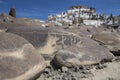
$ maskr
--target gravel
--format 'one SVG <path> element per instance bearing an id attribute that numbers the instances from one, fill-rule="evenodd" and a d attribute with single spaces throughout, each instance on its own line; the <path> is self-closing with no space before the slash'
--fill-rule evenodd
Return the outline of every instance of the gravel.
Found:
<path id="1" fill-rule="evenodd" d="M 89 76 L 92 76 L 91 71 L 86 69 L 81 69 L 81 67 L 77 67 L 79 66 L 71 68 L 63 67 L 56 69 L 55 70 L 52 66 L 48 66 L 44 71 L 42 74 L 42 76 L 43 74 L 45 79 L 43 80 L 79 80 L 81 78 L 85 78 Z"/>
<path id="2" fill-rule="evenodd" d="M 115 74 L 113 75 L 115 75 L 119 74 L 114 70 L 113 70 L 114 68 L 115 67 L 115 69 L 118 68 L 118 70 L 120 65 L 116 63 L 120 63 L 120 57 L 117 57 L 115 61 L 106 63 L 99 64 L 86 66 L 79 66 L 79 67 L 77 66 L 70 68 L 64 66 L 60 68 L 53 67 L 52 65 L 51 65 L 47 67 L 46 68 L 42 74 L 41 73 L 40 79 L 36 79 L 39 80 L 102 80 L 98 78 L 103 77 L 104 77 L 105 77 L 105 78 L 105 80 L 118 80 L 120 79 L 116 79 L 112 76 L 106 76 L 106 78 L 105 75 L 101 73 L 103 72 L 98 72 L 100 71 L 106 71 L 106 72 L 110 71 L 109 74 L 113 73 L 109 70 L 111 70 L 116 72 L 114 72 Z M 114 66 L 113 69 L 112 66 Z M 115 66 L 116 65 L 116 67 Z"/>

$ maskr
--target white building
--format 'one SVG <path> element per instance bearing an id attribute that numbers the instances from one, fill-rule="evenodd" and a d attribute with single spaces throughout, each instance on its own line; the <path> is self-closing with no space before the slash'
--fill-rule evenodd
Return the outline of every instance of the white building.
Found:
<path id="1" fill-rule="evenodd" d="M 97 20 L 83 20 L 83 24 L 87 25 L 91 25 L 97 27 L 103 24 L 104 22 L 105 21 Z"/>
<path id="2" fill-rule="evenodd" d="M 48 16 L 48 20 L 53 22 L 57 21 L 61 23 L 64 22 L 64 23 L 73 24 L 74 20 L 76 23 L 80 23 L 79 20 L 79 19 L 83 19 L 83 23 L 86 25 L 93 25 L 97 26 L 95 25 L 100 26 L 102 23 L 102 21 L 97 19 L 102 15 L 100 15 L 96 14 L 95 9 L 95 8 L 88 7 L 84 6 L 71 6 L 73 7 L 69 7 L 71 8 L 65 12 L 62 12 L 62 14 L 58 14 L 55 16 Z"/>

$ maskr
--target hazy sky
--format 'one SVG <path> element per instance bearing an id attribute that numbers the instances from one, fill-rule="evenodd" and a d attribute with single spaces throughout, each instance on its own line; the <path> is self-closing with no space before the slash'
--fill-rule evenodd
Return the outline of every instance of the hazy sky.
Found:
<path id="1" fill-rule="evenodd" d="M 120 0 L 0 0 L 0 13 L 7 13 L 9 12 L 9 8 L 13 6 L 13 8 L 14 6 L 17 12 L 17 17 L 23 17 L 36 18 L 44 20 L 48 19 L 47 18 L 48 14 L 54 14 L 61 13 L 63 11 L 67 11 L 65 10 L 69 9 L 70 6 L 76 5 L 80 5 L 92 7 L 96 8 L 96 12 L 98 13 L 102 13 L 107 15 L 113 13 L 111 14 L 118 15 L 120 14 Z"/>

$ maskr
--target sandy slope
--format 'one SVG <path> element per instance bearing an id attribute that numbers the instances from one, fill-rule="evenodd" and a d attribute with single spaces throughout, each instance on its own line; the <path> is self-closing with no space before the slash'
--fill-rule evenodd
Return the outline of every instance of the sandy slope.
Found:
<path id="1" fill-rule="evenodd" d="M 96 70 L 92 69 L 92 74 L 93 72 L 94 77 L 89 78 L 85 79 L 85 78 L 81 80 L 120 80 L 120 61 L 118 62 L 114 61 L 116 62 L 108 63 L 105 64 L 107 67 L 103 69 L 98 70 L 94 69 Z"/>

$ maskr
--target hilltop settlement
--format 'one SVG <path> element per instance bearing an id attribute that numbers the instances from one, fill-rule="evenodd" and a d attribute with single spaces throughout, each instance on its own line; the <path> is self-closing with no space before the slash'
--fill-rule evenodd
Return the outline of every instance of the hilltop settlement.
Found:
<path id="1" fill-rule="evenodd" d="M 65 12 L 60 13 L 62 14 L 50 15 L 48 16 L 48 20 L 51 22 L 55 22 L 60 24 L 63 25 L 61 24 L 66 25 L 79 25 L 81 24 L 88 25 L 97 26 L 95 27 L 100 26 L 105 24 L 108 25 L 118 23 L 118 20 L 114 18 L 113 18 L 112 14 L 109 16 L 107 16 L 103 14 L 97 14 L 95 8 L 84 6 L 71 6 L 73 7 L 69 7 L 71 8 Z"/>
<path id="2" fill-rule="evenodd" d="M 109 15 L 100 14 L 96 13 L 96 9 L 91 7 L 83 6 L 71 6 L 67 11 L 63 12 L 60 14 L 52 15 L 48 15 L 48 19 L 47 21 L 43 21 L 38 19 L 24 18 L 17 18 L 16 10 L 12 7 L 9 12 L 10 13 L 4 13 L 0 14 L 0 80 L 120 80 L 120 75 L 119 77 L 120 71 L 120 16 L 115 16 L 111 14 Z"/>

